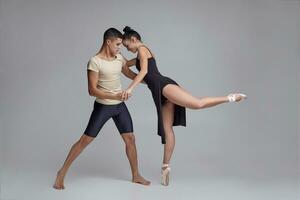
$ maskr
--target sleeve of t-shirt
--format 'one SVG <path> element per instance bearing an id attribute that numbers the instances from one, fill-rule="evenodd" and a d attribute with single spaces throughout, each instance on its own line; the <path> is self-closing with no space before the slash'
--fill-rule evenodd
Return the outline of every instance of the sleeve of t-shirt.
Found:
<path id="1" fill-rule="evenodd" d="M 94 72 L 99 72 L 100 71 L 99 66 L 95 61 L 95 60 L 91 58 L 88 63 L 87 68 L 89 70 L 96 71 Z"/>
<path id="2" fill-rule="evenodd" d="M 123 67 L 126 63 L 127 62 L 125 58 L 122 54 L 119 54 L 120 59 L 122 63 L 122 65 Z"/>

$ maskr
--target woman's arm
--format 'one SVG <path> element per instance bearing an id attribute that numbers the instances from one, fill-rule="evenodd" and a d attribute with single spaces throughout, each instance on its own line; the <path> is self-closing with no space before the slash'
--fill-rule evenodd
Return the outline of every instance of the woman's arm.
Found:
<path id="1" fill-rule="evenodd" d="M 97 88 L 98 76 L 98 72 L 93 71 L 91 70 L 87 70 L 88 82 L 88 91 L 90 96 L 99 97 L 97 98 L 104 99 L 109 99 L 118 100 L 122 100 L 122 96 L 120 95 L 123 93 L 113 93 L 104 91 Z"/>
<path id="2" fill-rule="evenodd" d="M 138 53 L 140 62 L 140 68 L 141 68 L 139 72 L 134 78 L 132 82 L 127 89 L 123 92 L 122 97 L 124 99 L 128 99 L 128 96 L 131 96 L 131 94 L 133 90 L 143 79 L 147 73 L 148 71 L 148 59 L 147 55 L 148 51 L 145 47 L 142 47 L 138 49 Z"/>
<path id="3" fill-rule="evenodd" d="M 137 74 L 135 73 L 130 69 L 129 68 L 134 65 L 135 65 L 136 61 L 136 59 L 135 58 L 128 61 L 127 62 L 126 58 L 124 58 L 126 61 L 125 65 L 122 68 L 122 73 L 128 78 L 132 80 L 134 80 L 134 78 L 135 78 Z"/>
<path id="4" fill-rule="evenodd" d="M 129 68 L 136 64 L 136 59 L 134 59 L 136 58 L 132 59 L 126 62 L 126 63 L 122 68 L 122 73 L 128 78 L 132 80 L 134 80 L 134 78 L 138 75 Z M 146 84 L 144 83 L 146 82 L 142 81 L 143 84 Z"/>

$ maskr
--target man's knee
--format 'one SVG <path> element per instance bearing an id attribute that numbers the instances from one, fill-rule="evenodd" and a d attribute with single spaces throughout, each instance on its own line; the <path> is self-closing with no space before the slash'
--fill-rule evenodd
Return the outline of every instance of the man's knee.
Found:
<path id="1" fill-rule="evenodd" d="M 135 143 L 135 137 L 133 133 L 125 133 L 127 134 L 123 134 L 123 137 L 126 145 L 134 145 Z"/>

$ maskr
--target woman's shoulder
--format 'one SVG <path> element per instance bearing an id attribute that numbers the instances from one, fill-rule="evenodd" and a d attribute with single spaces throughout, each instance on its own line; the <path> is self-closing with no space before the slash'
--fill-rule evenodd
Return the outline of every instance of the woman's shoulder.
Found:
<path id="1" fill-rule="evenodd" d="M 154 59 L 154 56 L 152 52 L 149 47 L 145 45 L 141 45 L 138 49 L 138 56 L 136 56 L 140 59 L 142 57 L 150 58 L 153 57 Z"/>

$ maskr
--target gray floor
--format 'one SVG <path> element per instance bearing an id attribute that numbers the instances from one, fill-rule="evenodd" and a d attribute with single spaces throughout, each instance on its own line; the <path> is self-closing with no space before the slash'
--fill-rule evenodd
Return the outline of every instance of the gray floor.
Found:
<path id="1" fill-rule="evenodd" d="M 247 165 L 247 163 L 231 163 L 238 166 L 229 170 L 230 163 L 212 159 L 202 159 L 201 163 L 190 160 L 184 165 L 177 167 L 175 166 L 179 164 L 174 161 L 172 170 L 171 183 L 168 187 L 161 186 L 159 182 L 159 166 L 155 167 L 154 163 L 141 167 L 144 176 L 150 179 L 152 182 L 151 186 L 143 186 L 131 183 L 130 180 L 129 168 L 124 157 L 120 157 L 122 165 L 116 166 L 111 162 L 106 163 L 92 162 L 86 163 L 85 161 L 90 159 L 87 152 L 74 164 L 65 180 L 66 189 L 62 191 L 52 189 L 56 168 L 49 159 L 49 165 L 39 166 L 10 167 L 4 171 L 4 176 L 2 180 L 2 189 L 1 200 L 30 200 L 41 199 L 45 200 L 60 199 L 83 199 L 87 200 L 92 199 L 121 199 L 125 200 L 156 199 L 197 199 L 214 200 L 218 199 L 243 200 L 300 200 L 300 192 L 299 179 L 296 177 L 287 178 L 286 173 L 283 178 L 278 172 L 272 171 L 262 173 L 257 166 L 255 170 L 255 165 Z"/>

